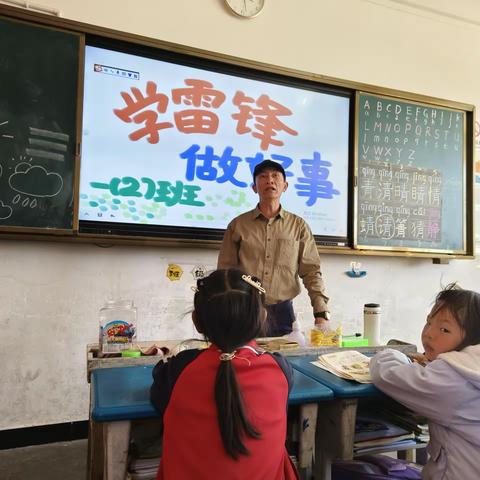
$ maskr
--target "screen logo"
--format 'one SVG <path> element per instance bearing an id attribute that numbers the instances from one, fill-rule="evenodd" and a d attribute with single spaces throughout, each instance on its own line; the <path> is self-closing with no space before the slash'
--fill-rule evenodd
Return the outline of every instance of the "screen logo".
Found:
<path id="1" fill-rule="evenodd" d="M 127 70 L 115 67 L 108 66 L 99 64 L 94 64 L 94 72 L 99 73 L 121 77 L 126 79 L 130 79 L 139 80 L 140 76 L 139 72 Z"/>

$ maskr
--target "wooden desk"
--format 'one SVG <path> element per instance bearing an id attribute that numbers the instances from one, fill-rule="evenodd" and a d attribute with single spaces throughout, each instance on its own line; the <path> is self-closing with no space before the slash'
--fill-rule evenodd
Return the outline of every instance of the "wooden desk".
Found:
<path id="1" fill-rule="evenodd" d="M 91 377 L 91 403 L 89 429 L 89 444 L 88 479 L 93 480 L 124 480 L 126 474 L 130 433 L 132 421 L 149 418 L 154 419 L 159 417 L 149 400 L 149 392 L 152 381 L 152 373 L 153 365 L 98 369 L 93 371 Z M 329 388 L 296 370 L 294 370 L 294 386 L 289 397 L 289 405 L 300 405 L 299 426 L 300 435 L 299 458 L 300 474 L 304 473 L 306 468 L 311 464 L 315 446 L 315 429 L 317 422 L 317 403 L 333 399 L 333 391 Z"/>
<path id="2" fill-rule="evenodd" d="M 380 399 L 384 397 L 386 401 L 389 397 L 385 395 L 372 384 L 362 384 L 340 378 L 310 363 L 317 360 L 317 356 L 287 357 L 293 368 L 329 387 L 334 393 L 335 399 L 331 402 L 322 404 L 318 416 L 315 446 L 315 464 L 314 475 L 315 479 L 328 479 L 331 475 L 331 462 L 336 459 L 349 460 L 353 459 L 353 454 L 356 414 L 359 399 L 364 398 Z M 412 451 L 412 447 L 408 446 L 406 451 Z"/>
<path id="3" fill-rule="evenodd" d="M 99 343 L 87 344 L 86 354 L 87 366 L 87 381 L 90 382 L 90 376 L 92 371 L 99 368 L 113 368 L 129 366 L 150 365 L 154 365 L 162 358 L 157 356 L 125 357 L 107 358 L 109 357 L 99 357 Z M 317 347 L 308 346 L 295 349 L 279 350 L 285 356 L 319 355 L 342 350 L 356 350 L 365 354 L 373 354 L 387 347 L 386 346 L 356 347 L 348 348 L 330 347 Z M 183 344 L 195 342 L 203 342 L 199 339 L 187 339 L 185 340 L 167 340 L 145 341 L 135 342 L 135 345 L 146 349 L 151 346 L 155 345 L 168 348 L 172 354 Z M 387 346 L 398 350 L 407 353 L 414 353 L 417 351 L 415 345 L 410 344 L 396 340 L 390 340 Z M 191 348 L 199 348 L 198 344 L 190 347 Z"/>

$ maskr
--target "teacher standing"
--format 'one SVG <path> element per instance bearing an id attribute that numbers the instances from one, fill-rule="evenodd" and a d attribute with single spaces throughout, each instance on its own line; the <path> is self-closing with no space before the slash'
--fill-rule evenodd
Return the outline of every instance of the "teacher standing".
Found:
<path id="1" fill-rule="evenodd" d="M 329 320 L 328 299 L 324 292 L 325 288 L 320 268 L 320 259 L 312 232 L 307 224 L 302 218 L 283 209 L 280 203 L 281 196 L 288 188 L 285 171 L 280 164 L 271 160 L 264 160 L 255 167 L 253 175 L 254 183 L 252 187 L 259 197 L 259 203 L 255 209 L 242 214 L 231 221 L 224 235 L 218 259 L 218 269 L 237 268 L 260 279 L 266 291 L 268 336 L 280 336 L 290 333 L 295 319 L 292 301 L 300 292 L 299 278 L 301 278 L 310 298 L 316 324 Z"/>

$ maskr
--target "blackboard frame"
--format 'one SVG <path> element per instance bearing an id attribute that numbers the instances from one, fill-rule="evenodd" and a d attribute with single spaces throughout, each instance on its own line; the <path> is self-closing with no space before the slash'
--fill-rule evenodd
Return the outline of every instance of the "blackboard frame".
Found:
<path id="1" fill-rule="evenodd" d="M 362 251 L 402 252 L 408 255 L 448 255 L 472 258 L 474 233 L 473 218 L 473 135 L 474 107 L 454 102 L 437 99 L 426 100 L 422 97 L 411 94 L 396 96 L 387 90 L 377 89 L 370 91 L 363 89 L 356 92 L 355 106 L 354 189 L 353 248 Z M 415 204 L 419 203 L 418 192 L 419 186 L 402 184 L 405 191 L 405 197 L 400 204 L 389 198 L 382 196 L 381 185 L 389 185 L 388 196 L 396 188 L 398 193 L 401 182 L 383 182 L 378 178 L 382 175 L 402 175 L 419 178 L 430 178 L 442 182 L 441 164 L 433 170 L 426 169 L 422 162 L 427 160 L 431 163 L 430 156 L 439 155 L 434 149 L 443 148 L 442 142 L 434 141 L 432 125 L 440 124 L 440 115 L 445 112 L 445 125 L 448 111 L 455 118 L 461 117 L 461 152 L 448 157 L 449 161 L 454 160 L 454 171 L 461 172 L 461 188 L 459 192 L 451 185 L 449 193 L 461 210 L 461 233 L 443 224 L 449 202 L 441 202 L 441 197 L 429 195 L 439 201 L 439 205 L 427 205 L 422 214 L 425 218 L 413 214 L 414 210 L 423 210 L 410 208 L 407 198 L 415 193 Z M 461 246 L 451 247 L 442 245 L 442 232 L 461 236 Z M 420 132 L 415 140 L 426 144 L 421 152 L 414 153 L 420 147 L 410 148 L 413 140 L 409 138 L 411 127 L 416 125 Z M 438 233 L 439 241 L 424 240 L 428 225 L 434 224 Z M 407 234 L 415 229 L 415 223 L 422 224 L 420 233 L 425 236 L 420 240 L 409 239 Z M 452 223 L 458 222 L 458 210 L 451 209 Z M 412 118 L 413 112 L 420 110 L 425 118 Z M 443 183 L 459 184 L 446 175 Z M 394 135 L 394 140 L 399 140 L 401 144 L 387 143 L 393 139 L 390 134 Z M 402 163 L 401 158 L 412 158 L 407 164 Z M 440 138 L 444 130 L 437 129 L 436 134 Z M 421 139 L 428 128 L 429 138 Z M 394 159 L 395 149 L 399 152 L 396 163 Z M 449 126 L 445 134 L 446 138 L 452 131 Z M 393 132 L 393 125 L 398 126 L 398 133 Z M 397 230 L 396 225 L 403 226 L 403 231 Z M 402 115 L 408 124 L 402 124 Z M 387 218 L 389 225 L 382 225 Z M 449 142 L 445 141 L 445 149 Z M 434 176 L 428 176 L 433 171 Z M 387 104 L 390 110 L 386 111 Z"/>

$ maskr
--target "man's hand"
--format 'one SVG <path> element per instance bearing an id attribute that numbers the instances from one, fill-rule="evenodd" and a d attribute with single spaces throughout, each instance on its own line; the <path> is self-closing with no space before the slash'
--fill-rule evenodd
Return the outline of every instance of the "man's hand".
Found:
<path id="1" fill-rule="evenodd" d="M 325 332 L 330 330 L 330 321 L 322 317 L 314 317 L 314 324 L 318 327 L 323 331 Z"/>
<path id="2" fill-rule="evenodd" d="M 330 319 L 330 313 L 329 311 L 325 311 L 315 312 L 315 310 L 313 314 L 315 321 L 315 325 L 322 325 L 326 322 L 327 326 L 329 324 L 328 322 Z"/>

